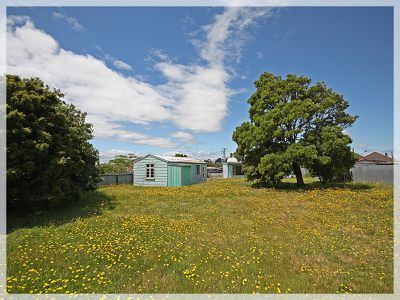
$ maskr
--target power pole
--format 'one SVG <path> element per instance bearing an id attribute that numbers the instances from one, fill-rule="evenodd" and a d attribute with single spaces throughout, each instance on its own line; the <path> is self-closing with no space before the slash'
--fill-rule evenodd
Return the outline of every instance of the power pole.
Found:
<path id="1" fill-rule="evenodd" d="M 226 162 L 226 158 L 227 160 L 226 156 L 226 152 L 227 148 L 223 147 L 225 148 L 222 148 L 222 153 L 224 162 Z"/>

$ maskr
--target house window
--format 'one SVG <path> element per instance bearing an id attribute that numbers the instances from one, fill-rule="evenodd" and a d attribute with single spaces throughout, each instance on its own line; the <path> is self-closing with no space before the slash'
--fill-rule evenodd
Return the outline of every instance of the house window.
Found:
<path id="1" fill-rule="evenodd" d="M 196 165 L 196 175 L 200 175 L 200 165 Z"/>
<path id="2" fill-rule="evenodd" d="M 154 168 L 154 164 L 146 164 L 146 179 L 150 180 L 155 179 Z"/>
<path id="3" fill-rule="evenodd" d="M 233 166 L 233 175 L 243 175 L 242 168 L 241 166 Z"/>

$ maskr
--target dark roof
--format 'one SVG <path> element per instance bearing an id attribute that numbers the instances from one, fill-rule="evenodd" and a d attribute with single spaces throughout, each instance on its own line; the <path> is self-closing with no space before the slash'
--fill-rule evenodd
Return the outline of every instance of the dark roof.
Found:
<path id="1" fill-rule="evenodd" d="M 375 151 L 364 157 L 360 156 L 359 159 L 359 161 L 367 161 L 377 163 L 391 163 L 393 162 L 392 158 L 388 156 Z"/>

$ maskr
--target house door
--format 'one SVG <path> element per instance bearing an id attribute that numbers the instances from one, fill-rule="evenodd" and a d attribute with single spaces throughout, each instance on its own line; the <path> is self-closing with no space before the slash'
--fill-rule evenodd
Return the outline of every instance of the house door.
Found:
<path id="1" fill-rule="evenodd" d="M 182 166 L 181 169 L 182 179 L 181 181 L 182 185 L 189 185 L 191 184 L 190 175 L 191 166 Z"/>

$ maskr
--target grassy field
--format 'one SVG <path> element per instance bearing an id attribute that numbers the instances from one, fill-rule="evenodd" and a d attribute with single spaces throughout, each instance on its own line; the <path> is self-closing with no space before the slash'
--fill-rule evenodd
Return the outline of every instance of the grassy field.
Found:
<path id="1" fill-rule="evenodd" d="M 9 293 L 393 293 L 393 195 L 391 186 L 353 184 L 330 186 L 308 183 L 305 189 L 297 190 L 290 182 L 278 188 L 255 189 L 241 179 L 211 181 L 190 187 L 168 188 L 151 188 L 128 186 L 108 186 L 87 194 L 81 202 L 57 212 L 38 213 L 30 216 L 8 216 L 7 257 L 7 289 Z"/>

